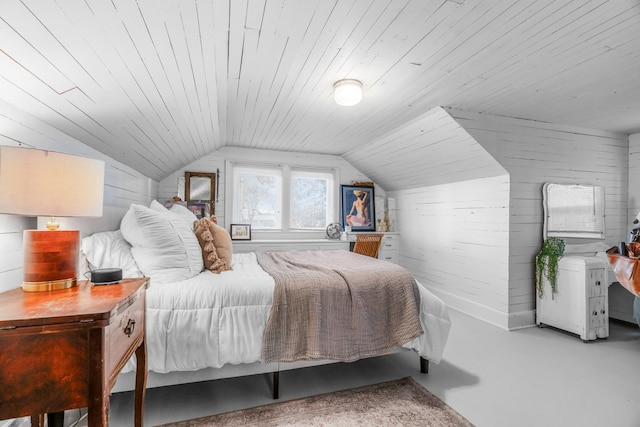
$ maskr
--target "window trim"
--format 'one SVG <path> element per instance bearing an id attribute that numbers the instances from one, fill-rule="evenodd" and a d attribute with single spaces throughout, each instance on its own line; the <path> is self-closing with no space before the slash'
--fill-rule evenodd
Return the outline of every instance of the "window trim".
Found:
<path id="1" fill-rule="evenodd" d="M 290 201 L 291 185 L 291 173 L 301 171 L 305 172 L 331 175 L 333 180 L 328 197 L 331 204 L 328 222 L 332 222 L 339 217 L 338 209 L 339 205 L 336 200 L 340 184 L 339 170 L 331 167 L 324 167 L 308 166 L 301 164 L 266 163 L 228 159 L 224 162 L 226 167 L 225 175 L 226 179 L 225 188 L 225 214 L 227 223 L 233 223 L 233 208 L 235 193 L 235 175 L 234 171 L 236 168 L 277 169 L 281 170 L 282 175 L 281 204 L 281 229 L 252 229 L 252 233 L 256 240 L 260 240 L 260 235 L 267 235 L 280 234 L 283 238 L 288 235 L 300 237 L 305 234 L 312 238 L 320 238 L 324 236 L 325 230 L 302 229 L 292 228 L 290 222 L 291 205 Z"/>
<path id="2" fill-rule="evenodd" d="M 270 228 L 265 228 L 261 229 L 254 226 L 251 227 L 257 231 L 280 231 L 284 220 L 284 216 L 283 207 L 285 206 L 284 197 L 282 190 L 285 180 L 284 172 L 281 167 L 274 166 L 239 164 L 234 166 L 231 172 L 232 189 L 231 208 L 231 214 L 230 218 L 232 223 L 250 223 L 242 218 L 233 218 L 236 213 L 235 201 L 236 203 L 235 194 L 236 183 L 237 171 L 264 171 L 266 176 L 271 171 L 275 172 L 271 175 L 277 177 L 280 183 L 279 201 L 279 206 L 276 206 L 276 222 L 280 221 L 280 227 Z"/>
<path id="3" fill-rule="evenodd" d="M 332 218 L 335 217 L 335 212 L 337 212 L 336 201 L 335 183 L 336 179 L 334 169 L 307 168 L 295 166 L 295 167 L 289 168 L 288 179 L 288 186 L 289 190 L 287 194 L 289 198 L 288 209 L 288 225 L 289 231 L 309 231 L 313 232 L 324 231 L 324 226 L 322 229 L 296 228 L 292 227 L 292 215 L 293 206 L 290 199 L 292 191 L 292 186 L 295 175 L 302 175 L 307 177 L 330 178 L 331 183 L 327 188 L 327 210 L 326 214 L 328 218 L 327 225 L 332 222 Z"/>

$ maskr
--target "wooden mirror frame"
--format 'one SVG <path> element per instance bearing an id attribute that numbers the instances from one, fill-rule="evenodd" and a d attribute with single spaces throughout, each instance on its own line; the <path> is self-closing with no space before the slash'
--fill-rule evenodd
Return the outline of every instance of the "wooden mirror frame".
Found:
<path id="1" fill-rule="evenodd" d="M 216 173 L 196 172 L 190 172 L 186 171 L 185 174 L 185 201 L 189 202 L 190 201 L 206 202 L 210 204 L 210 213 L 213 215 L 215 212 L 215 200 L 216 178 Z M 191 199 L 191 177 L 204 178 L 209 179 L 210 183 L 210 199 Z"/>

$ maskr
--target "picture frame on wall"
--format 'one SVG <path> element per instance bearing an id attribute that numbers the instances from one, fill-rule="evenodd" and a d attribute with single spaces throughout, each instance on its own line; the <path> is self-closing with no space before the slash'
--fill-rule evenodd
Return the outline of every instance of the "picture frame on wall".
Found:
<path id="1" fill-rule="evenodd" d="M 355 232 L 362 231 L 375 231 L 376 225 L 374 203 L 375 198 L 374 187 L 368 186 L 346 185 L 341 185 L 341 201 L 340 205 L 341 221 L 344 227 L 351 226 L 351 230 Z"/>
<path id="2" fill-rule="evenodd" d="M 230 224 L 230 234 L 232 240 L 251 240 L 251 224 Z"/>

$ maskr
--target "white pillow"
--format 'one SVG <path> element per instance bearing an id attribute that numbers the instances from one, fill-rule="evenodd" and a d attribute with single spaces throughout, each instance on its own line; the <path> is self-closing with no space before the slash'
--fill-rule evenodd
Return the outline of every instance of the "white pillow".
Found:
<path id="1" fill-rule="evenodd" d="M 178 204 L 174 204 L 169 210 L 170 213 L 175 214 L 182 218 L 187 223 L 193 231 L 195 221 L 198 219 L 194 212 L 190 210 L 186 207 L 182 205 Z"/>
<path id="2" fill-rule="evenodd" d="M 186 207 L 182 205 L 175 203 L 168 209 L 156 200 L 153 200 L 149 207 L 153 210 L 159 212 L 165 213 L 169 213 L 175 215 L 186 222 L 192 231 L 194 226 L 194 222 L 198 219 L 194 213 Z"/>
<path id="3" fill-rule="evenodd" d="M 123 277 L 127 278 L 134 277 L 141 277 L 142 275 L 131 253 L 131 247 L 124 239 L 120 231 L 115 231 L 99 232 L 83 238 L 81 244 L 81 250 L 89 263 L 90 269 L 103 268 L 121 268 L 123 271 Z"/>
<path id="4" fill-rule="evenodd" d="M 150 203 L 149 208 L 155 211 L 162 212 L 166 212 L 169 210 L 155 199 Z"/>
<path id="5" fill-rule="evenodd" d="M 196 237 L 187 222 L 178 215 L 171 213 L 160 205 L 165 211 L 156 210 L 140 205 L 132 204 L 129 210 L 122 219 L 121 226 L 122 235 L 132 246 L 131 252 L 142 272 L 156 280 L 160 278 L 164 280 L 182 280 L 195 276 L 203 270 L 203 263 L 201 249 Z"/>

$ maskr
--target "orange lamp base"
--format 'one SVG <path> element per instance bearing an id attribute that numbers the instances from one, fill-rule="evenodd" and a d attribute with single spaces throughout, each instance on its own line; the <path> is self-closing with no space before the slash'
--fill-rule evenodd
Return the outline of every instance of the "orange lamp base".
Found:
<path id="1" fill-rule="evenodd" d="M 26 292 L 47 291 L 70 288 L 77 285 L 77 266 L 79 251 L 79 230 L 25 230 L 23 234 L 24 254 L 24 280 L 21 288 Z"/>

